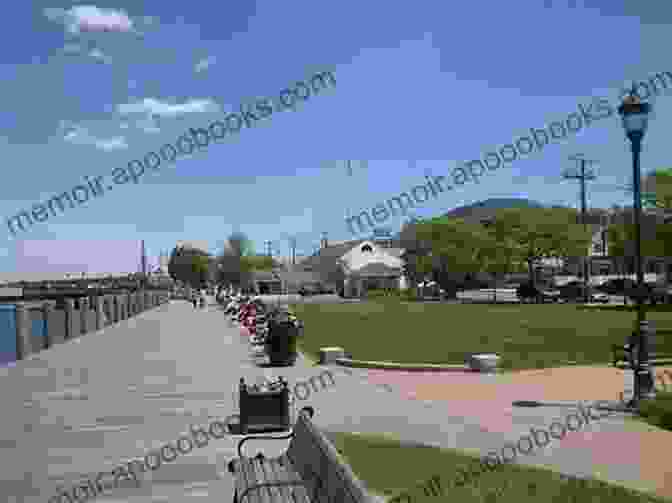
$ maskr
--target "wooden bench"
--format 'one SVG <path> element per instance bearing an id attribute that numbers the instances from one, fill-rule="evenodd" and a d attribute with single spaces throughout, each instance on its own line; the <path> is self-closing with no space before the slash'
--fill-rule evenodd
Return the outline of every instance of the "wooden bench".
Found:
<path id="1" fill-rule="evenodd" d="M 311 407 L 304 407 L 300 412 L 291 434 L 282 437 L 250 436 L 241 439 L 238 444 L 238 458 L 229 462 L 228 469 L 235 477 L 234 503 L 371 503 L 375 501 L 329 441 L 311 421 L 314 411 Z M 288 439 L 291 438 L 287 451 L 278 458 L 266 458 L 260 453 L 253 458 L 248 458 L 243 455 L 241 449 L 244 443 L 251 439 Z"/>

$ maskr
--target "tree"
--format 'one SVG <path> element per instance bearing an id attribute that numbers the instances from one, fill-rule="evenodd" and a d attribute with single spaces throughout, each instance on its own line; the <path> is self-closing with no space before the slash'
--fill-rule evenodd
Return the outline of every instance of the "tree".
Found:
<path id="1" fill-rule="evenodd" d="M 644 179 L 642 185 L 642 203 L 644 207 L 668 210 L 672 210 L 672 168 L 657 170 L 647 175 Z"/>
<path id="2" fill-rule="evenodd" d="M 586 256 L 591 239 L 590 231 L 578 222 L 576 210 L 565 208 L 512 208 L 499 210 L 493 223 L 496 235 L 504 237 L 508 237 L 507 248 L 513 251 L 511 262 L 526 262 L 531 284 L 535 283 L 534 268 L 543 258 L 565 258 L 575 256 Z"/>
<path id="3" fill-rule="evenodd" d="M 235 232 L 229 236 L 225 250 L 215 259 L 218 275 L 218 281 L 230 285 L 234 285 L 239 287 L 248 285 L 251 279 L 251 273 L 254 262 L 248 259 L 254 254 L 254 248 L 253 244 L 243 232 Z"/>
<path id="4" fill-rule="evenodd" d="M 516 257 L 519 256 L 519 247 L 516 241 L 512 237 L 504 225 L 497 225 L 493 222 L 486 226 L 486 233 L 489 240 L 483 240 L 483 246 L 481 252 L 481 257 L 483 270 L 492 274 L 495 280 L 494 301 L 497 302 L 497 278 L 518 269 Z"/>
<path id="5" fill-rule="evenodd" d="M 415 262 L 414 266 L 418 274 L 426 275 L 431 274 L 433 280 L 452 298 L 456 297 L 459 282 L 469 273 L 483 271 L 482 264 L 485 255 L 484 251 L 492 246 L 492 240 L 482 225 L 467 223 L 462 219 L 447 217 L 443 216 L 415 224 L 415 238 L 419 243 L 413 258 Z"/>
<path id="6" fill-rule="evenodd" d="M 168 270 L 170 275 L 173 280 L 184 282 L 194 288 L 200 288 L 208 281 L 209 273 L 211 269 L 211 256 L 207 252 L 192 247 L 184 246 L 176 246 L 171 253 L 168 265 Z"/>

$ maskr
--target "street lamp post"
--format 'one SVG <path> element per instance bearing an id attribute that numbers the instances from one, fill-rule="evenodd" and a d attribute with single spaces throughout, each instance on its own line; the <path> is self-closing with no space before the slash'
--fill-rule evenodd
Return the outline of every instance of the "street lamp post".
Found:
<path id="1" fill-rule="evenodd" d="M 644 291 L 644 279 L 642 263 L 641 242 L 641 216 L 642 212 L 640 180 L 641 176 L 640 163 L 641 143 L 647 128 L 649 115 L 651 108 L 650 104 L 641 102 L 633 87 L 629 95 L 624 97 L 623 102 L 618 109 L 626 135 L 630 141 L 633 158 L 634 223 L 635 227 L 635 249 L 637 320 L 637 354 L 634 381 L 634 396 L 629 405 L 635 407 L 642 398 L 651 398 L 654 392 L 649 359 L 649 327 L 645 317 L 643 301 Z"/>

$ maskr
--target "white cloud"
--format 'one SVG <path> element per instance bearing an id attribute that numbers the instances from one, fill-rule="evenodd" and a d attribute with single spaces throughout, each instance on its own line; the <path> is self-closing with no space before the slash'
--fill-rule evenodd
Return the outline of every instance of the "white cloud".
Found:
<path id="1" fill-rule="evenodd" d="M 93 58 L 101 61 L 105 63 L 111 63 L 111 59 L 100 50 L 95 48 L 90 51 L 88 55 Z"/>
<path id="2" fill-rule="evenodd" d="M 199 61 L 195 66 L 195 71 L 197 72 L 201 72 L 205 70 L 216 63 L 216 58 L 214 57 L 209 57 Z"/>
<path id="3" fill-rule="evenodd" d="M 90 5 L 81 5 L 72 7 L 68 10 L 61 8 L 47 8 L 43 11 L 45 16 L 52 21 L 60 23 L 64 25 L 70 33 L 75 34 L 83 32 L 129 32 L 133 31 L 133 23 L 124 10 L 105 9 Z"/>
<path id="4" fill-rule="evenodd" d="M 189 113 L 196 113 L 219 112 L 220 108 L 218 104 L 211 100 L 207 99 L 193 99 L 188 101 L 183 104 L 173 104 L 161 102 L 152 98 L 146 98 L 138 103 L 121 104 L 117 106 L 118 112 L 123 115 L 141 113 L 163 117 L 175 117 Z"/>
<path id="5" fill-rule="evenodd" d="M 93 144 L 98 148 L 105 151 L 110 151 L 114 150 L 127 149 L 128 145 L 126 142 L 124 137 L 115 137 L 110 139 L 99 139 Z"/>
<path id="6" fill-rule="evenodd" d="M 158 127 L 157 120 L 153 117 L 147 117 L 136 122 L 136 126 L 141 129 L 145 132 L 150 133 L 156 133 L 160 132 L 160 128 Z"/>
<path id="7" fill-rule="evenodd" d="M 62 49 L 63 52 L 67 54 L 80 54 L 82 49 L 82 48 L 79 44 L 73 43 L 67 43 Z"/>
<path id="8" fill-rule="evenodd" d="M 75 125 L 67 125 L 66 121 L 61 121 L 61 127 L 68 130 L 63 139 L 68 142 L 79 145 L 91 145 L 101 150 L 108 151 L 123 149 L 129 148 L 124 137 L 119 136 L 111 138 L 98 138 L 92 135 L 86 128 Z"/>

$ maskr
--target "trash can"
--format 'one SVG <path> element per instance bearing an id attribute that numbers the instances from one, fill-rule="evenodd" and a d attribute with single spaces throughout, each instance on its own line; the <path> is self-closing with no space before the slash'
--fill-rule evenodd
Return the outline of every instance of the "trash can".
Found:
<path id="1" fill-rule="evenodd" d="M 289 319 L 286 313 L 280 313 L 269 320 L 269 329 L 266 344 L 266 352 L 269 358 L 271 365 L 294 365 L 297 357 L 297 343 L 298 329 L 295 322 Z"/>
<path id="2" fill-rule="evenodd" d="M 255 433 L 261 433 L 277 431 L 285 431 L 290 430 L 289 391 L 287 386 L 288 382 L 281 377 L 276 381 L 261 386 L 245 384 L 244 378 L 240 378 L 239 387 L 240 434 L 246 434 L 253 429 Z"/>

